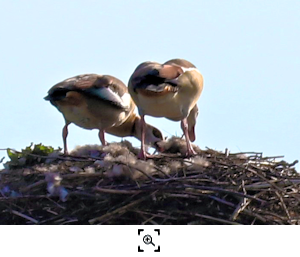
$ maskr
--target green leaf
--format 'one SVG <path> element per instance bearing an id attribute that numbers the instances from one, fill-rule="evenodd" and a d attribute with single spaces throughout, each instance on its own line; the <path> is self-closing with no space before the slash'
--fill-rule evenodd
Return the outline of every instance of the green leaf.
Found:
<path id="1" fill-rule="evenodd" d="M 7 150 L 7 154 L 11 161 L 13 162 L 17 162 L 19 158 L 19 155 L 20 153 L 12 149 L 8 148 Z"/>
<path id="2" fill-rule="evenodd" d="M 49 146 L 45 146 L 41 144 L 35 144 L 31 143 L 30 146 L 28 146 L 21 150 L 21 152 L 11 149 L 7 148 L 7 154 L 10 159 L 10 161 L 6 163 L 5 162 L 5 166 L 9 167 L 9 168 L 27 165 L 31 165 L 35 163 L 40 163 L 45 162 L 46 159 L 38 157 L 41 156 L 47 156 L 55 151 L 56 151 L 60 152 L 60 148 L 56 150 L 53 147 Z M 24 162 L 25 159 L 25 164 Z"/>

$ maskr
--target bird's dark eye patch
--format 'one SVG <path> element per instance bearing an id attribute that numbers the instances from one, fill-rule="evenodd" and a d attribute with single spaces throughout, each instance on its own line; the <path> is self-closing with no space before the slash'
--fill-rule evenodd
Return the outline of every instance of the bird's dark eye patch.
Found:
<path id="1" fill-rule="evenodd" d="M 69 92 L 69 90 L 63 89 L 59 89 L 55 90 L 49 94 L 49 95 L 45 97 L 45 101 L 46 100 L 58 101 L 61 100 L 65 98 L 67 93 Z"/>

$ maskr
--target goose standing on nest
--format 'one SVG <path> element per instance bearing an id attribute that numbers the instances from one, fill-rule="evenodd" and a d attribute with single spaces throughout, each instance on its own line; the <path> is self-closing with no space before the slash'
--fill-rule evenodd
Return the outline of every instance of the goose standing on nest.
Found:
<path id="1" fill-rule="evenodd" d="M 49 101 L 63 114 L 65 121 L 65 125 L 63 128 L 63 134 L 64 154 L 68 153 L 67 143 L 68 125 L 73 123 L 80 127 L 87 129 L 99 129 L 99 137 L 102 145 L 106 145 L 105 136 L 105 132 L 121 137 L 129 136 L 133 136 L 141 140 L 141 118 L 134 113 L 135 105 L 130 96 L 127 88 L 122 81 L 112 76 L 107 75 L 87 74 L 83 74 L 67 79 L 53 86 L 48 92 L 48 94 L 44 99 Z M 142 123 L 144 130 L 144 136 L 147 144 L 157 147 L 156 143 L 163 139 L 161 132 L 153 126 Z"/>
<path id="2" fill-rule="evenodd" d="M 175 121 L 181 121 L 181 127 L 186 138 L 187 148 L 186 156 L 191 156 L 196 154 L 190 142 L 195 140 L 195 125 L 198 112 L 197 102 L 201 94 L 203 87 L 203 78 L 201 74 L 193 64 L 183 59 L 173 59 L 162 64 L 154 62 L 145 62 L 141 64 L 136 68 L 129 81 L 129 92 L 137 106 L 142 120 L 142 134 L 140 158 L 146 159 L 148 156 L 145 150 L 145 123 L 144 116 L 148 115 L 156 117 L 163 117 Z"/>

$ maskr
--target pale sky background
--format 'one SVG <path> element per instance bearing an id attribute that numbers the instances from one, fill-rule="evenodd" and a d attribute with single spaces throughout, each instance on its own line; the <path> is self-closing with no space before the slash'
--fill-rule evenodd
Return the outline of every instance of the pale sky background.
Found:
<path id="1" fill-rule="evenodd" d="M 64 122 L 62 115 L 48 102 L 43 99 L 50 87 L 58 82 L 73 76 L 86 73 L 110 74 L 119 78 L 126 84 L 135 67 L 142 62 L 149 60 L 163 62 L 173 58 L 184 58 L 195 64 L 204 76 L 204 89 L 198 103 L 200 110 L 196 127 L 197 144 L 203 149 L 207 147 L 223 151 L 227 147 L 231 152 L 250 151 L 263 152 L 265 156 L 285 155 L 285 160 L 290 162 L 300 158 L 300 100 L 299 78 L 300 71 L 300 1 L 253 0 L 249 1 L 179 0 L 144 1 L 140 0 L 104 1 L 78 0 L 66 1 L 0 0 L 0 36 L 1 40 L 0 75 L 1 99 L 0 148 L 12 148 L 19 150 L 32 142 L 59 147 L 63 146 L 61 132 Z M 68 140 L 69 150 L 78 145 L 100 143 L 96 131 L 87 131 L 70 124 Z M 181 135 L 180 123 L 146 116 L 146 121 L 160 129 L 165 136 Z M 118 137 L 106 136 L 107 141 L 121 141 Z M 140 146 L 138 140 L 131 140 L 136 146 Z M 0 158 L 6 155 L 5 151 L 0 151 Z"/>

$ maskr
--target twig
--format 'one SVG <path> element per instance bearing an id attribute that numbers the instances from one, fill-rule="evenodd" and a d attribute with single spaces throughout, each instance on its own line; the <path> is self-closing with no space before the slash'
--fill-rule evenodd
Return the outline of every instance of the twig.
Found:
<path id="1" fill-rule="evenodd" d="M 193 214 L 197 217 L 199 217 L 207 219 L 214 221 L 215 221 L 226 224 L 233 225 L 243 225 L 240 223 L 235 222 L 222 219 L 213 217 L 207 215 L 199 214 Z"/>
<path id="2" fill-rule="evenodd" d="M 275 193 L 278 197 L 279 198 L 283 208 L 289 220 L 291 220 L 291 217 L 283 200 L 282 196 L 276 191 Z"/>
<path id="3" fill-rule="evenodd" d="M 277 186 L 272 182 L 270 182 L 267 178 L 260 174 L 256 171 L 251 168 L 248 167 L 246 170 L 251 172 L 252 173 L 253 173 L 260 178 L 271 185 L 272 187 L 282 192 L 283 190 L 283 189 Z M 253 167 L 252 164 L 251 166 Z M 256 168 L 255 166 L 254 168 Z"/>
<path id="4" fill-rule="evenodd" d="M 149 222 L 154 225 L 159 225 L 159 224 L 152 220 L 155 218 L 155 215 L 152 215 L 150 218 L 146 219 L 146 217 L 141 213 L 138 214 L 142 216 L 142 217 L 145 221 L 142 222 L 142 225 L 144 225 L 148 223 Z"/>
<path id="5" fill-rule="evenodd" d="M 91 219 L 89 221 L 90 224 L 95 224 L 93 223 L 99 222 L 104 220 L 110 216 L 112 216 L 118 213 L 122 214 L 123 213 L 127 211 L 127 209 L 128 209 L 138 204 L 148 198 L 150 196 L 146 196 L 132 202 L 126 205 L 116 209 L 113 211 L 105 214 L 99 217 Z"/>
<path id="6" fill-rule="evenodd" d="M 94 190 L 102 193 L 117 194 L 137 194 L 143 192 L 140 190 L 124 190 L 112 189 L 97 187 L 95 187 Z"/>
<path id="7" fill-rule="evenodd" d="M 20 189 L 21 192 L 24 193 L 36 187 L 46 184 L 46 182 L 43 178 L 43 180 L 41 180 L 30 185 L 24 188 Z"/>
<path id="8" fill-rule="evenodd" d="M 248 190 L 258 190 L 270 188 L 272 185 L 269 183 L 275 183 L 278 185 L 276 186 L 285 187 L 292 185 L 296 186 L 296 185 L 300 184 L 300 179 L 292 179 L 280 181 L 276 180 L 272 179 L 274 180 L 270 180 L 267 182 L 258 182 L 253 184 L 247 185 L 244 187 Z"/>
<path id="9" fill-rule="evenodd" d="M 28 220 L 35 224 L 39 223 L 37 222 L 39 221 L 35 219 L 19 212 L 14 210 L 11 210 L 12 213 L 23 218 Z"/>
<path id="10" fill-rule="evenodd" d="M 67 161 L 85 162 L 93 162 L 96 160 L 103 160 L 103 158 L 100 158 L 88 156 L 80 156 L 64 155 L 62 154 L 57 156 L 41 155 L 29 153 L 26 153 L 26 155 L 43 159 L 55 159 Z"/>
<path id="11" fill-rule="evenodd" d="M 14 197 L 15 196 L 4 197 L 0 197 L 0 201 L 4 202 L 9 201 L 23 200 L 34 199 L 40 199 L 47 198 L 48 200 L 48 196 L 46 195 L 26 195 L 22 196 L 18 196 Z"/>
<path id="12" fill-rule="evenodd" d="M 194 189 L 209 190 L 217 192 L 221 192 L 229 194 L 236 195 L 242 197 L 244 197 L 252 199 L 262 203 L 264 203 L 267 201 L 257 198 L 256 198 L 250 195 L 245 194 L 238 192 L 233 191 L 220 188 L 204 186 L 203 186 L 185 185 L 186 189 Z"/>

